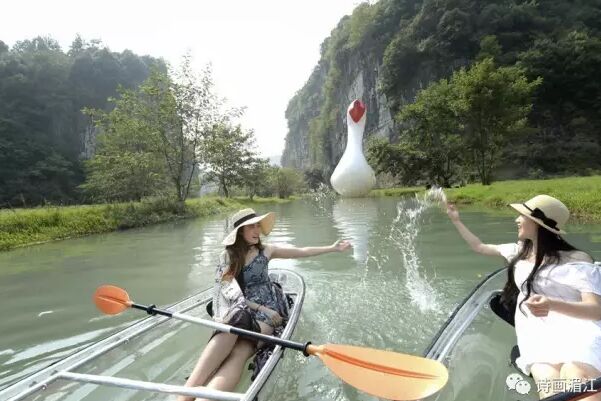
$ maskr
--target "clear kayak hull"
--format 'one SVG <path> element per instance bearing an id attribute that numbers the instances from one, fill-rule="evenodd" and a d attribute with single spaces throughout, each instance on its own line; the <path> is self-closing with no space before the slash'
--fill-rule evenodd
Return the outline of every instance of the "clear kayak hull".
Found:
<path id="1" fill-rule="evenodd" d="M 426 357 L 440 361 L 449 369 L 449 383 L 439 392 L 427 400 L 448 401 L 455 400 L 470 401 L 493 400 L 497 401 L 537 400 L 536 387 L 528 394 L 519 394 L 506 386 L 507 375 L 518 372 L 511 362 L 510 353 L 516 342 L 514 328 L 494 314 L 489 305 L 491 298 L 498 294 L 505 283 L 506 277 L 506 269 L 500 269 L 485 278 L 456 309 L 441 329 L 425 352 Z"/>
<path id="2" fill-rule="evenodd" d="M 0 391 L 0 400 L 55 400 L 80 401 L 121 400 L 125 401 L 142 400 L 163 400 L 169 397 L 164 393 L 181 387 L 200 353 L 212 333 L 210 329 L 161 316 L 154 316 L 143 319 L 120 331 Z M 294 302 L 288 323 L 282 335 L 283 339 L 290 339 L 299 318 L 305 294 L 305 286 L 301 276 L 291 271 L 270 268 L 270 277 L 281 284 L 285 292 Z M 236 392 L 219 394 L 212 398 L 218 400 L 231 399 L 249 401 L 261 393 L 282 356 L 283 348 L 276 346 L 271 356 L 254 381 L 250 381 L 250 373 L 245 374 Z M 196 317 L 207 318 L 206 305 L 212 298 L 212 289 L 207 289 L 166 309 Z M 85 375 L 111 381 L 122 379 L 136 384 L 132 387 L 127 388 L 94 384 Z M 144 383 L 163 392 L 149 392 Z"/>
<path id="3" fill-rule="evenodd" d="M 426 400 L 431 401 L 481 401 L 485 400 L 504 401 L 539 401 L 537 385 L 531 377 L 525 375 L 515 367 L 514 361 L 517 350 L 514 327 L 495 314 L 490 306 L 490 301 L 500 293 L 507 279 L 506 269 L 502 268 L 484 278 L 452 313 L 424 352 L 424 356 L 442 362 L 449 370 L 449 381 L 441 391 Z M 558 389 L 558 393 L 545 399 L 545 401 L 568 401 L 583 396 L 582 392 L 571 393 Z M 511 385 L 510 375 L 529 384 L 518 389 Z M 587 384 L 594 390 L 601 389 L 601 377 Z"/>

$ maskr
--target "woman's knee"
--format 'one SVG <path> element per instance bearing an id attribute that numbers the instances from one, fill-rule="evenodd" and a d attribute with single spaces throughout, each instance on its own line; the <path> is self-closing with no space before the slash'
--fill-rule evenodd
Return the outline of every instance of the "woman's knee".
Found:
<path id="1" fill-rule="evenodd" d="M 535 363 L 531 366 L 531 370 L 532 376 L 536 379 L 534 380 L 555 379 L 560 378 L 560 370 L 561 366 L 560 364 L 540 363 Z"/>
<path id="2" fill-rule="evenodd" d="M 592 366 L 588 364 L 580 362 L 569 362 L 563 364 L 561 368 L 560 375 L 562 379 L 589 379 L 598 377 L 601 373 Z"/>

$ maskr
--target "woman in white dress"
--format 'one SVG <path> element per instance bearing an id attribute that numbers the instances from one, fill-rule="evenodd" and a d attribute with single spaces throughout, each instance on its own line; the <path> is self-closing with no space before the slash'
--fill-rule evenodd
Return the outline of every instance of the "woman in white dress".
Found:
<path id="1" fill-rule="evenodd" d="M 589 255 L 571 246 L 559 235 L 565 233 L 562 229 L 569 216 L 569 211 L 561 201 L 546 195 L 539 195 L 524 203 L 510 205 L 520 213 L 516 220 L 518 228 L 518 243 L 496 245 L 483 243 L 461 222 L 457 209 L 452 205 L 447 205 L 447 213 L 460 234 L 475 252 L 485 255 L 504 257 L 508 264 L 508 280 L 501 296 L 501 301 L 510 310 L 515 307 L 515 327 L 520 356 L 516 361 L 517 366 L 527 375 L 532 375 L 538 385 L 541 399 L 560 391 L 552 383 L 563 383 L 577 391 L 576 385 L 601 376 L 601 266 L 595 265 Z M 601 401 L 601 392 L 586 398 L 587 401 Z"/>

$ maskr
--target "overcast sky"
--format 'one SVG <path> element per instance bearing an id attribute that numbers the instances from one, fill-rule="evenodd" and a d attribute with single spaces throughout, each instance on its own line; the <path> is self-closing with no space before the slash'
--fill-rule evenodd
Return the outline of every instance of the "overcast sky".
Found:
<path id="1" fill-rule="evenodd" d="M 146 54 L 163 58 L 175 66 L 188 49 L 192 52 L 195 65 L 199 70 L 208 60 L 212 63 L 218 94 L 228 99 L 229 105 L 248 107 L 242 125 L 255 130 L 259 150 L 265 157 L 281 154 L 287 129 L 284 113 L 289 100 L 305 83 L 318 60 L 320 45 L 343 16 L 350 13 L 362 0 L 306 0 L 302 1 L 276 0 L 162 0 L 119 0 L 88 1 L 46 0 L 6 1 L 2 6 L 2 22 L 0 26 L 0 38 L 11 47 L 17 40 L 30 39 L 38 35 L 47 35 L 57 39 L 66 52 L 77 33 L 86 40 L 99 39 L 113 51 L 131 50 L 140 55 Z"/>

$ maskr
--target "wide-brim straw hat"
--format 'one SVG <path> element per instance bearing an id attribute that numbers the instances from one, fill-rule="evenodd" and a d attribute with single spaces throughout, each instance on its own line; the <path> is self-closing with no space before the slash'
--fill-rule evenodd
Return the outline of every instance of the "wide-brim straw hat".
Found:
<path id="1" fill-rule="evenodd" d="M 563 228 L 569 218 L 570 214 L 569 210 L 562 202 L 555 198 L 547 195 L 538 195 L 523 203 L 518 203 L 510 204 L 510 206 L 517 210 L 519 213 L 532 220 L 541 226 L 556 234 L 565 234 Z"/>
<path id="2" fill-rule="evenodd" d="M 262 235 L 268 235 L 271 231 L 275 223 L 275 213 L 271 212 L 258 216 L 254 210 L 250 208 L 246 208 L 235 213 L 229 220 L 233 227 L 233 230 L 226 236 L 222 242 L 223 245 L 228 246 L 235 243 L 237 234 L 239 228 L 250 224 L 260 223 Z"/>

